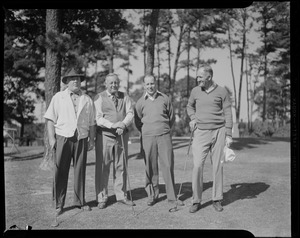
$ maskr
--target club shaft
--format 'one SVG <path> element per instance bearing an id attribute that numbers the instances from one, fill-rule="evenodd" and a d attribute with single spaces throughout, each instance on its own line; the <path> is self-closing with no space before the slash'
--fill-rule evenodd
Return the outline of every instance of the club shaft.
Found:
<path id="1" fill-rule="evenodd" d="M 125 147 L 124 138 L 123 134 L 122 133 L 121 137 L 123 152 L 124 160 L 126 171 L 126 172 L 128 183 L 129 192 L 130 196 L 131 202 L 133 202 L 132 199 L 131 189 L 129 176 L 127 163 L 127 159 Z M 135 213 L 133 205 L 131 206 L 132 208 L 134 216 L 135 214 Z"/>

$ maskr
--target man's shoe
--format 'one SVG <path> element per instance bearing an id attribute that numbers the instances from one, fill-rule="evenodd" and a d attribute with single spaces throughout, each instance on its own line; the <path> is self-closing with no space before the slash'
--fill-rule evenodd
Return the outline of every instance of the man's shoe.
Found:
<path id="1" fill-rule="evenodd" d="M 150 198 L 147 202 L 148 207 L 149 206 L 153 206 L 157 201 L 157 199 L 154 199 Z"/>
<path id="2" fill-rule="evenodd" d="M 200 208 L 201 204 L 199 203 L 192 203 L 194 204 L 190 207 L 189 211 L 190 213 L 194 213 L 198 211 Z"/>
<path id="3" fill-rule="evenodd" d="M 118 202 L 118 203 L 130 206 L 135 206 L 135 203 L 131 201 L 126 198 L 124 199 L 116 201 Z"/>
<path id="4" fill-rule="evenodd" d="M 215 210 L 219 212 L 223 211 L 223 208 L 220 201 L 213 201 L 213 206 Z"/>
<path id="5" fill-rule="evenodd" d="M 99 202 L 97 207 L 100 209 L 102 209 L 106 208 L 107 204 L 106 202 Z"/>

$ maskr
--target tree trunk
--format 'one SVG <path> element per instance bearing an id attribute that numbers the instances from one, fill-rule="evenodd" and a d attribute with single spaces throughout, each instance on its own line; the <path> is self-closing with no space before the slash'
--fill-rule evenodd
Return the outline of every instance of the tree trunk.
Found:
<path id="1" fill-rule="evenodd" d="M 85 71 L 85 80 L 86 78 L 85 83 L 86 92 L 88 95 L 88 86 L 87 73 L 87 67 L 86 66 L 84 67 Z"/>
<path id="2" fill-rule="evenodd" d="M 143 28 L 143 35 L 144 37 L 143 48 L 144 64 L 144 76 L 146 73 L 146 61 L 147 63 L 146 58 L 146 46 L 147 48 L 146 39 L 146 26 L 144 21 Z M 143 19 L 145 19 L 145 11 L 146 11 L 144 8 L 143 13 Z"/>
<path id="3" fill-rule="evenodd" d="M 60 53 L 53 50 L 47 47 L 46 52 L 45 77 L 45 95 L 46 107 L 47 109 L 52 98 L 60 89 L 61 67 L 62 61 Z M 60 35 L 62 13 L 61 9 L 47 9 L 46 16 L 46 38 L 50 31 Z M 50 153 L 50 147 L 48 139 L 47 123 L 45 123 L 44 132 L 44 153 L 43 162 L 53 159 L 49 157 Z"/>
<path id="4" fill-rule="evenodd" d="M 149 32 L 147 38 L 147 55 L 146 74 L 152 75 L 153 74 L 154 62 L 155 45 L 156 33 L 156 29 L 158 21 L 159 11 L 159 9 L 153 9 L 150 16 Z"/>
<path id="5" fill-rule="evenodd" d="M 233 67 L 233 59 L 231 43 L 231 39 L 230 26 L 228 22 L 228 44 L 230 56 L 230 60 L 231 72 L 233 81 L 234 97 L 234 105 L 236 116 L 236 120 L 238 123 L 237 117 L 238 119 L 237 108 L 238 103 L 237 100 L 237 95 L 236 97 L 237 93 L 236 90 L 235 77 Z"/>
<path id="6" fill-rule="evenodd" d="M 189 27 L 188 32 L 188 41 L 187 45 L 188 43 L 187 52 L 187 90 L 186 97 L 190 96 L 189 95 L 190 81 L 190 35 L 191 31 Z"/>
<path id="7" fill-rule="evenodd" d="M 246 63 L 245 62 L 246 70 L 246 87 L 247 103 L 247 109 L 248 125 L 248 131 L 251 125 L 250 115 L 250 111 L 249 100 L 250 102 L 249 93 L 249 87 L 248 72 L 248 67 L 247 56 L 245 57 Z"/>
<path id="8" fill-rule="evenodd" d="M 178 66 L 178 63 L 180 55 L 181 45 L 184 31 L 184 27 L 183 23 L 180 27 L 180 30 L 178 42 L 177 49 L 176 53 L 174 66 L 173 70 L 172 85 L 170 94 L 171 102 L 173 99 L 174 94 L 174 90 L 176 79 L 177 70 Z"/>
<path id="9" fill-rule="evenodd" d="M 114 71 L 114 41 L 113 36 L 110 32 L 109 36 L 110 38 L 110 46 L 107 47 L 110 47 L 108 51 L 109 52 L 106 58 L 107 58 L 107 60 L 109 68 L 109 73 L 113 73 Z"/>
<path id="10" fill-rule="evenodd" d="M 169 79 L 169 86 L 168 84 L 169 89 L 169 93 L 170 95 L 172 85 L 171 80 L 171 44 L 170 40 L 171 36 L 171 23 L 168 22 L 169 26 L 167 41 L 168 43 L 168 77 L 169 75 L 168 81 Z"/>
<path id="11" fill-rule="evenodd" d="M 97 94 L 97 61 L 96 59 L 95 72 L 95 86 L 94 91 L 95 89 L 95 94 Z"/>
<path id="12" fill-rule="evenodd" d="M 267 79 L 267 54 L 265 51 L 264 58 L 264 77 L 263 94 L 263 110 L 262 117 L 263 123 L 266 119 L 266 111 L 267 99 L 266 95 L 267 91 L 266 89 Z M 265 41 L 265 50 L 266 48 L 266 39 Z"/>
<path id="13" fill-rule="evenodd" d="M 128 55 L 128 59 L 127 72 L 127 95 L 129 95 L 129 87 L 130 83 L 129 85 L 130 75 L 130 47 L 128 44 L 128 52 L 127 50 Z"/>
<path id="14" fill-rule="evenodd" d="M 200 38 L 200 34 L 201 22 L 202 21 L 198 20 L 197 29 L 197 57 L 196 70 L 195 74 L 196 73 L 195 77 L 196 83 L 195 85 L 197 85 L 197 78 L 196 80 L 198 70 L 200 65 L 200 42 L 201 44 Z"/>
<path id="15" fill-rule="evenodd" d="M 157 81 L 157 89 L 160 90 L 160 47 L 159 49 L 160 45 L 161 44 L 157 43 L 157 61 L 158 65 L 156 66 L 158 67 L 157 74 L 158 72 Z"/>
<path id="16" fill-rule="evenodd" d="M 240 117 L 241 98 L 242 86 L 243 78 L 243 74 L 244 68 L 243 70 L 244 64 L 245 53 L 246 41 L 246 37 L 245 30 L 244 28 L 242 43 L 241 61 L 240 76 L 239 90 L 238 101 L 238 105 L 236 114 L 237 116 L 236 120 L 239 121 Z"/>

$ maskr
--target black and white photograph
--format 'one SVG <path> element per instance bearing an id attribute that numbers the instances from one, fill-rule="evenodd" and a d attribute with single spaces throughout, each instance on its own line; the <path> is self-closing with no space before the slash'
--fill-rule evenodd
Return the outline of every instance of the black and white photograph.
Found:
<path id="1" fill-rule="evenodd" d="M 236 233 L 243 237 L 286 237 L 299 236 L 299 195 L 297 178 L 300 161 L 296 161 L 296 102 L 292 91 L 297 93 L 292 81 L 300 79 L 291 72 L 291 11 L 293 3 L 288 1 L 242 2 L 235 7 L 201 7 L 200 3 L 194 8 L 137 8 L 68 8 L 60 9 L 44 8 L 3 6 L 3 134 L 3 237 L 18 237 L 19 232 L 29 237 L 56 236 L 65 230 L 84 237 L 104 232 L 129 231 L 142 231 L 141 236 L 153 231 L 157 236 L 170 232 L 192 231 L 193 235 L 208 236 L 216 231 L 219 237 Z M 297 64 L 292 69 L 299 73 Z"/>

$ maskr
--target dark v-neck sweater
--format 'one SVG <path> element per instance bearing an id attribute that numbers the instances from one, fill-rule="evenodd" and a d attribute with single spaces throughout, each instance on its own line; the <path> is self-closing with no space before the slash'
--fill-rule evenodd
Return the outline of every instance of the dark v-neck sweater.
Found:
<path id="1" fill-rule="evenodd" d="M 228 93 L 227 93 L 226 89 L 218 85 L 212 90 L 208 93 L 198 86 L 193 89 L 189 98 L 187 106 L 187 113 L 191 120 L 196 120 L 196 124 L 198 129 L 206 130 L 207 129 L 217 129 L 226 126 L 226 135 L 232 136 L 232 129 L 233 125 L 231 104 Z"/>

